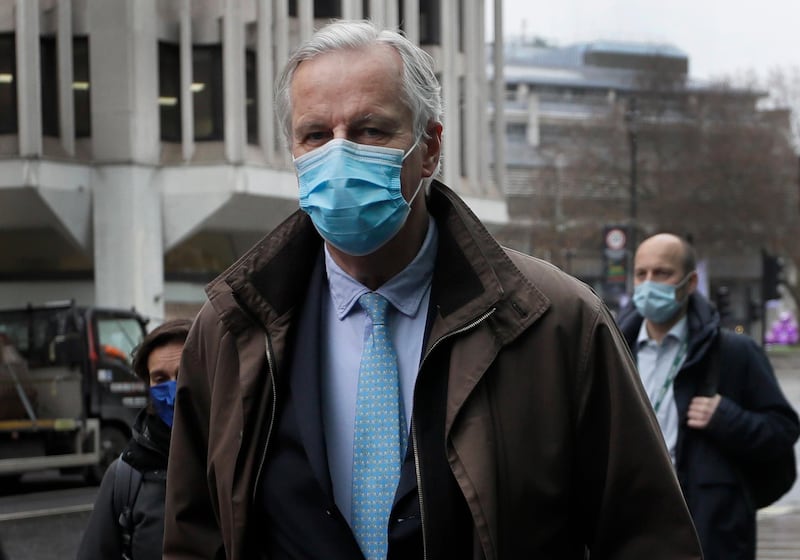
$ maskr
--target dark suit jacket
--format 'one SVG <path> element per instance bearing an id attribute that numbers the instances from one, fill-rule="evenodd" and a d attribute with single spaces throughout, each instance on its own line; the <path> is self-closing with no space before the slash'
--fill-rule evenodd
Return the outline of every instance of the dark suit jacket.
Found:
<path id="1" fill-rule="evenodd" d="M 685 424 L 691 398 L 702 393 L 709 368 L 712 342 L 720 333 L 718 313 L 701 294 L 691 294 L 688 310 L 689 344 L 687 357 L 674 382 L 674 391 L 680 422 L 676 453 L 677 473 L 703 548 L 705 560 L 753 560 L 756 554 L 755 508 L 738 472 L 737 461 L 743 458 L 759 458 L 768 459 L 794 443 L 800 432 L 797 415 L 782 393 L 770 364 L 763 350 L 749 337 L 731 332 L 721 338 L 718 392 L 722 399 L 706 430 L 691 429 Z M 630 305 L 619 315 L 618 322 L 635 356 L 637 348 L 635 344 L 643 317 Z"/>

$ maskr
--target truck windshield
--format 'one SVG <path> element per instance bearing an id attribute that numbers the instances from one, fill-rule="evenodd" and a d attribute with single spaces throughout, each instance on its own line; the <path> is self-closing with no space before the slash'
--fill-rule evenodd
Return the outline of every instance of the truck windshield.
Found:
<path id="1" fill-rule="evenodd" d="M 98 342 L 104 353 L 112 357 L 116 357 L 126 361 L 130 360 L 132 352 L 142 340 L 143 336 L 141 324 L 135 318 L 121 317 L 97 317 L 97 326 Z"/>
<path id="2" fill-rule="evenodd" d="M 63 354 L 56 351 L 57 344 L 67 339 L 74 339 L 85 347 L 86 315 L 71 308 L 34 308 L 24 310 L 4 311 L 0 312 L 0 338 L 4 344 L 13 346 L 18 353 L 26 360 L 29 368 L 36 368 L 63 365 L 60 361 L 67 359 Z M 107 357 L 130 363 L 131 353 L 141 341 L 144 335 L 143 325 L 133 316 L 119 316 L 106 312 L 94 314 L 98 350 Z"/>

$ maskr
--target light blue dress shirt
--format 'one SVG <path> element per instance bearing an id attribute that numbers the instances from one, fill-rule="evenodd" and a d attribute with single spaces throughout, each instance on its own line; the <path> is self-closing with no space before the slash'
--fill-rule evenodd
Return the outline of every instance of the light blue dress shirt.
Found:
<path id="1" fill-rule="evenodd" d="M 351 516 L 353 443 L 359 368 L 362 348 L 368 334 L 366 314 L 357 303 L 360 296 L 370 290 L 341 270 L 325 247 L 325 263 L 329 290 L 323 290 L 321 308 L 322 339 L 320 343 L 320 358 L 322 394 L 322 407 L 327 454 L 336 504 L 349 524 Z M 406 268 L 382 286 L 376 291 L 391 303 L 388 316 L 388 325 L 398 360 L 401 393 L 407 425 L 410 427 L 414 387 L 422 353 L 433 272 L 438 244 L 438 236 L 435 222 L 429 217 L 428 231 L 420 251 Z"/>
<path id="2" fill-rule="evenodd" d="M 662 340 L 661 344 L 650 338 L 646 329 L 646 322 L 643 320 L 637 339 L 637 361 L 638 369 L 643 385 L 651 403 L 654 407 L 669 374 L 675 368 L 676 375 L 686 358 L 685 350 L 676 365 L 675 361 L 683 342 L 687 340 L 688 334 L 688 323 L 685 315 L 670 330 Z M 656 415 L 660 427 L 674 466 L 679 422 L 677 406 L 674 397 L 674 382 L 668 385 Z"/>

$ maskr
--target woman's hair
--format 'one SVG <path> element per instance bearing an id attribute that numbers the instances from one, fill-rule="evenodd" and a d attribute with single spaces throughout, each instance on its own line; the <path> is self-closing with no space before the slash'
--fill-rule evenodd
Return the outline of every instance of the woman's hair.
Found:
<path id="1" fill-rule="evenodd" d="M 192 321 L 188 319 L 175 319 L 165 322 L 146 335 L 140 345 L 134 350 L 133 362 L 132 366 L 136 375 L 148 385 L 150 382 L 150 373 L 148 369 L 148 359 L 153 350 L 160 347 L 173 342 L 185 343 Z"/>
<path id="2" fill-rule="evenodd" d="M 369 21 L 335 21 L 318 31 L 305 43 L 293 52 L 279 80 L 276 95 L 276 112 L 287 142 L 291 147 L 291 107 L 290 88 L 296 70 L 303 61 L 310 60 L 321 54 L 344 50 L 365 50 L 380 44 L 388 45 L 397 51 L 403 61 L 403 88 L 401 92 L 402 100 L 412 112 L 414 136 L 418 138 L 427 138 L 426 130 L 430 122 L 441 122 L 443 112 L 440 87 L 433 69 L 433 58 L 399 32 L 381 29 Z"/>

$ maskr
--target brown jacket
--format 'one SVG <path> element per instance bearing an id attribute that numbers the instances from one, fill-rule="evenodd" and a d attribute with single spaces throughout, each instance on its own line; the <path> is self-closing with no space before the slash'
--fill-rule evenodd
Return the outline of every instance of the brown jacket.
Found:
<path id="1" fill-rule="evenodd" d="M 419 375 L 448 375 L 445 429 L 447 460 L 472 513 L 477 554 L 488 560 L 511 558 L 583 559 L 587 547 L 593 560 L 684 560 L 701 558 L 694 530 L 653 415 L 625 343 L 606 308 L 589 288 L 543 261 L 500 247 L 453 191 L 435 182 L 428 203 L 439 229 L 439 246 L 432 290 L 436 310 Z M 258 482 L 291 349 L 293 326 L 322 243 L 306 215 L 298 211 L 207 287 L 209 300 L 196 321 L 186 345 L 179 384 L 169 467 L 164 559 L 214 558 L 249 559 L 261 557 L 254 511 Z M 433 363 L 449 363 L 449 370 L 430 372 Z M 414 419 L 425 413 L 414 408 Z"/>

